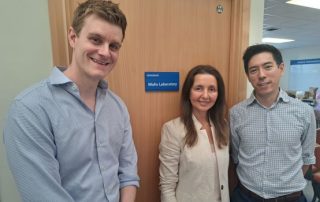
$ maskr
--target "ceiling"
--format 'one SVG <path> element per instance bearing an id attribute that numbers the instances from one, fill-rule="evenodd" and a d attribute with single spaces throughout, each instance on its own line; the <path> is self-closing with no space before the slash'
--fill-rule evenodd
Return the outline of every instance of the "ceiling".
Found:
<path id="1" fill-rule="evenodd" d="M 271 44 L 280 49 L 293 48 L 308 46 L 320 46 L 320 10 L 316 9 L 293 5 L 284 3 L 289 0 L 265 0 L 263 31 L 263 37 L 267 37 L 284 38 L 294 39 L 295 41 L 286 43 L 278 44 Z M 266 30 L 270 28 L 278 28 L 278 30 L 270 31 Z"/>

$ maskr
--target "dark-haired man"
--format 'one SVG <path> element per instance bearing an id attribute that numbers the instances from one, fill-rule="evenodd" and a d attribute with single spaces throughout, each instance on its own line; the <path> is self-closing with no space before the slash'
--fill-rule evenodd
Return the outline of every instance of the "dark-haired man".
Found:
<path id="1" fill-rule="evenodd" d="M 284 72 L 284 64 L 280 51 L 273 46 L 265 44 L 260 44 L 248 47 L 244 54 L 243 59 L 245 71 L 248 79 L 254 89 L 251 97 L 241 102 L 233 107 L 230 112 L 230 117 L 232 156 L 235 164 L 239 182 L 231 197 L 231 202 L 256 202 L 260 201 L 277 202 L 281 201 L 294 202 L 307 202 L 302 191 L 306 185 L 304 174 L 310 164 L 315 164 L 314 152 L 316 128 L 314 112 L 312 108 L 306 104 L 296 99 L 289 97 L 279 86 L 280 79 Z"/>

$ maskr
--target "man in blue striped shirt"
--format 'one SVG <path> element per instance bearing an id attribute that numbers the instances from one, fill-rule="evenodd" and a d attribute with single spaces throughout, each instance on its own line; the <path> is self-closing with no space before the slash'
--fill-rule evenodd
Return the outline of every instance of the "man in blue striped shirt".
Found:
<path id="1" fill-rule="evenodd" d="M 13 174 L 23 201 L 38 202 L 92 202 L 131 202 L 135 200 L 136 190 L 139 185 L 139 178 L 137 174 L 137 156 L 132 137 L 131 126 L 128 111 L 122 100 L 109 89 L 107 83 L 104 79 L 115 66 L 117 62 L 127 23 L 126 18 L 118 6 L 110 1 L 100 0 L 89 0 L 80 4 L 74 14 L 72 25 L 69 30 L 68 37 L 69 43 L 72 49 L 72 60 L 68 68 L 54 68 L 49 78 L 28 89 L 16 97 L 10 109 L 4 132 L 4 139 L 9 165 Z"/>
<path id="2" fill-rule="evenodd" d="M 230 114 L 231 142 L 233 159 L 236 166 L 236 172 L 240 182 L 233 192 L 231 199 L 232 202 L 282 201 L 299 202 L 307 201 L 302 192 L 306 185 L 306 181 L 303 176 L 309 165 L 315 163 L 314 151 L 316 130 L 315 117 L 312 107 L 296 99 L 289 97 L 279 86 L 280 79 L 284 72 L 284 64 L 280 51 L 273 46 L 265 44 L 261 44 L 248 47 L 244 54 L 243 59 L 245 71 L 248 79 L 254 88 L 253 92 L 249 98 L 232 107 Z"/>

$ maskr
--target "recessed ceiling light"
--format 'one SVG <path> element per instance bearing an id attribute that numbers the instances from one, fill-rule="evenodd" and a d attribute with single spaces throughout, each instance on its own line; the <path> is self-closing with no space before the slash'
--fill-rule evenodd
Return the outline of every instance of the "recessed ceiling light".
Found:
<path id="1" fill-rule="evenodd" d="M 320 1 L 318 0 L 292 0 L 288 1 L 285 3 L 292 4 L 300 6 L 308 7 L 318 9 L 320 9 Z"/>
<path id="2" fill-rule="evenodd" d="M 265 28 L 265 30 L 270 32 L 271 31 L 276 31 L 280 29 L 276 27 L 267 27 L 269 28 Z"/>
<path id="3" fill-rule="evenodd" d="M 275 38 L 264 38 L 263 37 L 262 42 L 267 43 L 283 43 L 295 41 L 291 39 Z"/>

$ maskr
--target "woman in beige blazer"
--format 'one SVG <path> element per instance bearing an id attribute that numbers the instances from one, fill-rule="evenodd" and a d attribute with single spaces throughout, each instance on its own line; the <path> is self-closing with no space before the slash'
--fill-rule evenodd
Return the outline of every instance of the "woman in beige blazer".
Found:
<path id="1" fill-rule="evenodd" d="M 229 136 L 228 125 L 226 120 L 227 112 L 225 97 L 225 89 L 223 80 L 220 74 L 214 67 L 207 65 L 199 65 L 190 70 L 183 85 L 181 99 L 181 116 L 164 124 L 161 135 L 160 152 L 160 178 L 161 202 L 229 202 L 228 177 L 229 153 Z"/>

